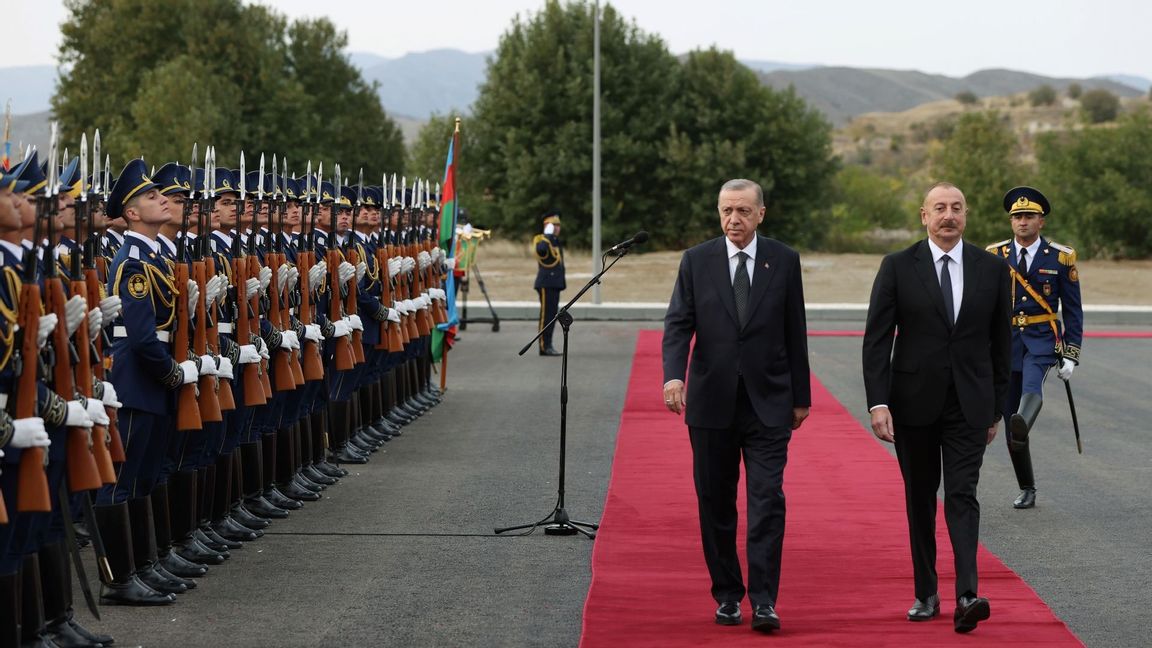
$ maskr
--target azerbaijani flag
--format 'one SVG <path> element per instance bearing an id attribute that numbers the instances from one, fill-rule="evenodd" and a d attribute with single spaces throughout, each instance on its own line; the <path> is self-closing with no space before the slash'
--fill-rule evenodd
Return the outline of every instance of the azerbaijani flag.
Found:
<path id="1" fill-rule="evenodd" d="M 441 203 L 441 219 L 438 239 L 440 248 L 452 259 L 455 252 L 456 221 L 458 204 L 456 193 L 456 153 L 459 147 L 459 121 L 457 121 L 455 130 L 450 141 L 445 170 Z M 459 320 L 456 310 L 455 299 L 455 281 L 454 272 L 448 271 L 445 286 L 448 322 L 438 325 L 432 336 L 432 356 L 437 362 L 441 359 L 445 344 L 446 337 L 451 336 L 447 341 L 447 346 L 450 350 Z"/>

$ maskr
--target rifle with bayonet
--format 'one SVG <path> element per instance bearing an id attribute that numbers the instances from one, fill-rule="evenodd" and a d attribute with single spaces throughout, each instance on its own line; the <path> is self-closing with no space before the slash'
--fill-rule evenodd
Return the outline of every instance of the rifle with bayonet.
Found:
<path id="1" fill-rule="evenodd" d="M 198 144 L 193 144 L 192 163 L 188 168 L 190 193 L 183 205 L 182 216 L 183 229 L 181 239 L 178 244 L 188 256 L 180 255 L 177 261 L 179 267 L 191 266 L 192 280 L 197 285 L 200 297 L 197 301 L 194 316 L 196 325 L 193 334 L 192 345 L 194 353 L 201 358 L 208 354 L 208 337 L 209 327 L 215 329 L 215 325 L 208 321 L 214 319 L 209 311 L 207 285 L 208 276 L 203 254 L 202 241 L 208 237 L 202 225 L 203 221 L 201 211 L 195 201 L 195 161 L 198 156 Z M 199 414 L 203 423 L 223 422 L 222 406 L 219 399 L 217 375 L 206 374 L 199 377 Z M 191 244 L 187 242 L 189 237 L 187 228 L 195 208 L 197 221 L 197 236 Z M 184 321 L 177 319 L 177 326 Z"/>
<path id="2" fill-rule="evenodd" d="M 355 225 L 362 201 L 362 191 L 363 173 L 361 168 L 357 193 L 356 204 L 352 205 L 350 226 L 344 242 L 345 257 L 353 267 L 357 267 L 360 260 L 358 251 L 354 242 L 356 238 Z M 359 309 L 358 304 L 358 273 L 354 273 L 348 284 L 348 288 L 345 299 L 345 311 L 350 314 L 357 314 Z M 356 364 L 363 364 L 366 360 L 364 353 L 362 339 L 362 331 L 354 329 L 351 334 L 352 340 L 352 351 Z"/>
<path id="3" fill-rule="evenodd" d="M 253 333 L 252 324 L 253 311 L 247 289 L 248 265 L 240 233 L 242 228 L 247 196 L 245 181 L 245 158 L 242 150 L 240 157 L 240 177 L 238 181 L 239 198 L 236 205 L 237 213 L 236 230 L 233 242 L 233 279 L 235 283 L 236 297 L 235 339 L 239 345 L 250 344 Z M 251 407 L 265 404 L 267 400 L 262 384 L 260 362 L 243 365 L 242 376 L 245 405 Z"/>
<path id="4" fill-rule="evenodd" d="M 336 235 L 337 221 L 337 211 L 342 179 L 340 167 L 336 164 L 333 181 L 334 191 L 333 201 L 330 205 L 330 239 L 327 251 L 327 267 L 329 278 L 329 320 L 333 323 L 343 318 L 343 303 L 341 299 L 343 292 L 342 284 L 339 278 L 339 267 L 343 259 L 337 243 Z M 342 336 L 335 339 L 334 354 L 335 366 L 337 370 L 350 370 L 355 366 L 356 362 L 351 343 L 347 336 Z"/>
<path id="5" fill-rule="evenodd" d="M 274 154 L 272 164 L 272 172 L 273 182 L 271 192 L 267 201 L 268 212 L 267 223 L 267 238 L 265 242 L 265 266 L 269 268 L 271 273 L 268 293 L 269 297 L 268 320 L 277 331 L 286 331 L 288 322 L 283 316 L 284 312 L 281 307 L 281 294 L 279 290 L 280 272 L 283 262 L 272 237 L 278 238 L 273 223 L 273 215 L 278 211 L 277 200 L 278 189 L 275 178 L 277 170 L 277 160 Z M 275 391 L 287 391 L 296 389 L 295 373 L 291 366 L 292 353 L 290 349 L 270 349 L 273 359 L 273 372 Z M 263 198 L 264 160 L 263 154 L 261 158 L 259 195 Z M 253 232 L 256 228 L 254 223 Z"/>
<path id="6" fill-rule="evenodd" d="M 204 179 L 200 197 L 198 215 L 198 233 L 197 244 L 200 259 L 203 264 L 205 279 L 217 277 L 217 270 L 212 252 L 209 232 L 208 217 L 215 210 L 215 171 L 214 148 L 206 147 L 203 173 Z M 220 326 L 220 312 L 224 299 L 219 303 L 213 304 L 211 310 L 206 310 L 201 326 L 204 330 L 205 348 L 213 354 L 219 355 Z M 217 399 L 221 412 L 235 410 L 236 405 L 230 379 L 221 377 L 217 382 Z M 194 147 L 193 164 L 190 169 L 193 191 L 197 186 L 195 164 L 196 152 Z"/>
<path id="7" fill-rule="evenodd" d="M 175 284 L 175 314 L 171 342 L 173 359 L 179 364 L 189 359 L 192 342 L 190 331 L 192 319 L 189 304 L 190 271 L 187 262 L 186 247 L 191 201 L 186 201 L 181 217 L 180 235 L 176 243 L 176 262 L 174 266 Z M 182 432 L 200 430 L 204 427 L 197 395 L 198 383 L 190 383 L 179 386 L 177 396 L 177 430 Z"/>
<path id="8" fill-rule="evenodd" d="M 310 276 L 310 271 L 315 263 L 315 241 L 314 236 L 315 218 L 318 207 L 318 191 L 317 200 L 313 200 L 313 178 L 311 164 L 309 160 L 305 177 L 305 193 L 301 200 L 301 233 L 297 264 L 300 270 L 300 295 L 299 318 L 306 326 L 315 323 L 315 317 Z M 310 381 L 323 379 L 323 364 L 318 345 L 314 340 L 301 340 L 302 352 L 302 369 L 305 380 Z"/>
<path id="9" fill-rule="evenodd" d="M 258 178 L 256 186 L 256 198 L 253 204 L 252 216 L 247 244 L 247 253 L 245 271 L 245 277 L 259 281 L 261 265 L 257 244 L 260 211 L 264 208 L 263 178 L 265 174 L 264 167 L 264 156 L 262 153 L 258 169 Z M 249 303 L 252 314 L 249 321 L 250 328 L 253 335 L 260 336 L 261 320 L 267 319 L 263 301 L 259 290 L 248 295 Z M 269 375 L 269 368 L 267 360 L 262 359 L 259 364 L 260 368 L 259 376 L 262 390 L 266 400 L 271 399 L 273 392 Z M 267 349 L 269 356 L 278 351 L 275 349 Z M 241 178 L 242 187 L 247 178 Z"/>
<path id="10" fill-rule="evenodd" d="M 381 285 L 381 293 L 380 300 L 383 305 L 390 308 L 393 306 L 392 281 L 388 268 L 389 257 L 387 248 L 388 238 L 385 228 L 388 221 L 389 215 L 384 211 L 386 207 L 390 210 L 391 206 L 389 201 L 387 175 L 382 178 L 382 191 L 381 218 L 379 235 L 380 239 L 375 253 L 377 266 Z M 397 352 L 402 351 L 402 344 L 399 339 L 397 327 L 391 326 L 390 320 L 386 319 L 379 324 L 380 328 L 379 342 L 375 345 L 375 349 L 387 352 Z"/>
<path id="11" fill-rule="evenodd" d="M 288 173 L 286 157 L 281 157 L 282 175 L 277 177 L 274 163 L 273 176 L 274 187 L 277 191 L 279 199 L 273 203 L 278 208 L 277 217 L 277 227 L 274 234 L 275 246 L 279 267 L 287 267 L 287 255 L 285 247 L 287 242 L 287 234 L 284 227 L 285 216 L 288 208 Z M 297 305 L 295 295 L 295 284 L 286 281 L 283 292 L 280 296 L 280 304 L 279 315 L 285 329 L 292 329 L 292 307 Z M 302 386 L 305 382 L 299 352 L 302 348 L 302 343 L 299 349 L 293 349 L 289 351 L 289 363 L 296 387 Z M 278 188 L 275 183 L 278 177 L 281 183 Z M 298 275 L 298 270 L 293 271 Z M 298 344 L 303 341 L 298 339 Z"/>

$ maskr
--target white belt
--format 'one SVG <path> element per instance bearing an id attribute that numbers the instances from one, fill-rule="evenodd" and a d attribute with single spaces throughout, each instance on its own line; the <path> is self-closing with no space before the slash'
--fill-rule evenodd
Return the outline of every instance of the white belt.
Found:
<path id="1" fill-rule="evenodd" d="M 0 394 L 0 409 L 6 408 L 8 400 L 8 394 Z"/>
<path id="2" fill-rule="evenodd" d="M 126 327 L 122 326 L 113 326 L 113 337 L 118 339 L 128 337 Z M 166 331 L 158 331 L 155 332 L 157 338 L 162 342 L 166 343 L 170 341 L 170 332 Z"/>
<path id="3" fill-rule="evenodd" d="M 234 329 L 234 325 L 231 323 L 218 323 L 218 333 L 232 333 Z"/>

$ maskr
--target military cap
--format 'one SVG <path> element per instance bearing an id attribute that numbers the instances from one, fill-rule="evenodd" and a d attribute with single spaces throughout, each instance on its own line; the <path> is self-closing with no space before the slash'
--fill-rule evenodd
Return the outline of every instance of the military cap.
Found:
<path id="1" fill-rule="evenodd" d="M 123 206 L 134 198 L 160 186 L 151 179 L 148 174 L 148 169 L 144 161 L 140 159 L 133 159 L 124 167 L 111 189 L 107 206 L 107 217 L 111 219 L 123 217 Z"/>
<path id="2" fill-rule="evenodd" d="M 380 207 L 383 203 L 383 190 L 379 187 L 373 186 L 369 186 L 364 188 L 364 205 L 372 207 Z"/>
<path id="3" fill-rule="evenodd" d="M 542 224 L 550 224 L 559 225 L 561 224 L 560 213 L 558 210 L 550 210 L 545 213 L 542 218 Z"/>
<path id="4" fill-rule="evenodd" d="M 179 193 L 191 194 L 192 185 L 189 168 L 175 163 L 167 163 L 153 174 L 153 181 L 160 185 L 160 194 L 167 195 Z"/>
<path id="5" fill-rule="evenodd" d="M 334 202 L 335 198 L 335 189 L 333 183 L 324 180 L 320 185 L 319 190 L 320 198 L 319 202 L 322 204 L 328 204 Z"/>
<path id="6" fill-rule="evenodd" d="M 255 195 L 260 188 L 266 196 L 272 193 L 272 182 L 270 174 L 265 174 L 262 178 L 259 171 L 249 171 L 244 179 L 244 185 L 245 191 L 251 194 Z"/>
<path id="7" fill-rule="evenodd" d="M 71 194 L 74 196 L 79 196 L 79 158 L 75 157 L 59 169 L 59 192 L 65 194 Z"/>
<path id="8" fill-rule="evenodd" d="M 19 175 L 13 172 L 15 168 L 6 172 L 0 167 L 0 190 L 10 189 L 17 193 L 23 193 L 26 189 L 28 185 L 27 181 L 20 180 Z"/>
<path id="9" fill-rule="evenodd" d="M 1038 213 L 1045 216 L 1050 212 L 1050 204 L 1046 197 L 1037 189 L 1027 186 L 1018 186 L 1008 191 L 1004 196 L 1003 203 L 1004 208 L 1010 215 L 1018 213 Z"/>
<path id="10" fill-rule="evenodd" d="M 357 197 L 356 187 L 352 186 L 343 186 L 341 189 L 338 205 L 339 208 L 350 208 L 355 204 Z"/>
<path id="11" fill-rule="evenodd" d="M 41 195 L 45 190 L 47 182 L 47 178 L 40 165 L 38 159 L 38 152 L 33 150 L 29 157 L 21 163 L 15 172 L 19 179 L 26 182 L 27 186 L 24 192 L 30 195 Z"/>

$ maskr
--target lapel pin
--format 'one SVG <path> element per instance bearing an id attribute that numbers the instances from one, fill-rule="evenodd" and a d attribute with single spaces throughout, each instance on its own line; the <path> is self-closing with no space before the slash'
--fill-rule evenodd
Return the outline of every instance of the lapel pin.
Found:
<path id="1" fill-rule="evenodd" d="M 766 269 L 769 269 L 770 265 L 768 262 L 765 262 L 763 267 Z"/>

